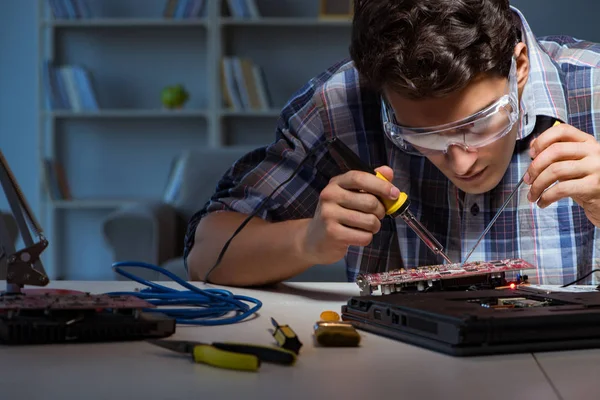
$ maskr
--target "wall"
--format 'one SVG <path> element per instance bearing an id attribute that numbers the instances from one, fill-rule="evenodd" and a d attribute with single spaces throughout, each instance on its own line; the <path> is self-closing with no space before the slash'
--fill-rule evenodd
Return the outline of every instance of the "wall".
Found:
<path id="1" fill-rule="evenodd" d="M 37 116 L 37 47 L 38 43 L 36 17 L 37 2 L 33 0 L 10 0 L 1 2 L 0 9 L 0 148 L 7 160 L 34 210 L 38 209 L 37 193 L 38 177 L 38 156 L 36 150 L 37 129 L 38 125 Z M 2 191 L 0 195 L 0 209 L 6 210 L 8 206 Z"/>
<path id="2" fill-rule="evenodd" d="M 6 157 L 22 187 L 25 194 L 34 210 L 39 210 L 38 203 L 39 168 L 36 147 L 38 124 L 38 98 L 37 87 L 38 47 L 37 0 L 3 0 L 0 4 L 0 148 Z M 596 28 L 595 17 L 600 11 L 600 2 L 577 0 L 566 2 L 555 0 L 513 0 L 512 3 L 523 11 L 537 35 L 556 34 L 567 34 L 600 42 L 600 30 Z M 73 236 L 73 248 L 85 251 L 86 257 L 106 259 L 105 255 L 95 254 L 93 243 L 78 243 L 78 238 Z M 84 135 L 78 140 L 91 142 L 87 143 L 72 142 L 84 147 L 92 145 L 97 138 L 92 135 Z M 146 178 L 156 175 L 164 176 L 165 165 L 156 165 L 156 171 L 148 170 Z M 178 68 L 177 63 L 187 62 L 185 58 L 173 58 L 173 68 Z M 116 151 L 114 162 L 120 163 L 125 155 Z M 92 187 L 102 191 L 103 181 L 94 181 Z M 4 196 L 0 195 L 0 209 L 6 209 L 7 205 Z M 126 136 L 130 146 L 136 146 L 133 136 Z M 105 59 L 102 64 L 110 67 L 110 59 Z M 164 164 L 167 160 L 163 157 L 160 161 Z M 111 159 L 102 161 L 110 163 Z"/>

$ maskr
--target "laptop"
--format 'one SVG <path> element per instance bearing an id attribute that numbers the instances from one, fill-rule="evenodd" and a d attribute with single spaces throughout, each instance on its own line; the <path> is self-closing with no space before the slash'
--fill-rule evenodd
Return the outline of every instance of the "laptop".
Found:
<path id="1" fill-rule="evenodd" d="M 424 348 L 454 356 L 470 356 L 596 348 L 600 347 L 600 292 L 551 292 L 520 286 L 514 288 L 490 289 L 469 291 L 403 292 L 385 294 L 354 296 L 342 308 L 342 319 L 349 322 L 358 329 L 384 336 Z"/>

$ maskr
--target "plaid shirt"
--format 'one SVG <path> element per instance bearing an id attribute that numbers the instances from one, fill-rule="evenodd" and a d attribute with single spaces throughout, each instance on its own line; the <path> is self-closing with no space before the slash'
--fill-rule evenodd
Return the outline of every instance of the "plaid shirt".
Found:
<path id="1" fill-rule="evenodd" d="M 346 171 L 322 145 L 326 139 L 336 136 L 373 167 L 388 165 L 394 170 L 394 184 L 409 195 L 411 212 L 435 235 L 453 262 L 462 260 L 531 163 L 528 153 L 530 140 L 537 135 L 535 124 L 545 118 L 557 119 L 597 137 L 600 122 L 599 83 L 600 45 L 565 36 L 536 38 L 521 13 L 513 8 L 522 21 L 523 39 L 528 46 L 531 70 L 521 101 L 521 116 L 516 146 L 510 165 L 499 185 L 490 192 L 478 195 L 466 194 L 458 189 L 425 157 L 407 155 L 393 145 L 382 131 L 379 94 L 364 87 L 352 62 L 345 59 L 311 80 L 289 100 L 281 112 L 274 143 L 251 152 L 236 162 L 221 179 L 211 200 L 190 221 L 186 237 L 184 258 L 189 253 L 198 221 L 208 213 L 229 209 L 248 214 L 254 211 L 278 185 L 289 178 L 302 160 L 309 155 L 299 172 L 268 201 L 258 215 L 269 222 L 312 217 L 318 203 L 320 192 L 332 177 Z M 542 210 L 527 200 L 528 185 L 524 183 L 473 254 L 470 260 L 490 260 L 521 257 L 536 266 L 536 271 L 525 271 L 533 283 L 558 284 L 569 282 L 598 267 L 600 254 L 598 232 L 579 206 L 570 198 L 561 200 Z M 386 218 L 370 245 L 363 247 L 351 246 L 346 254 L 347 278 L 352 282 L 358 273 L 377 272 L 401 267 L 439 264 L 443 261 L 431 252 L 402 220 Z M 597 282 L 600 274 L 583 282 Z"/>

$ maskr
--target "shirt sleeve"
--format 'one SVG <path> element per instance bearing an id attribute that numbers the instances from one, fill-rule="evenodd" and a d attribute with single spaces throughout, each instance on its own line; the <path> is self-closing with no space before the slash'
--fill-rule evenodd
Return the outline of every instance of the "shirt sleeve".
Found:
<path id="1" fill-rule="evenodd" d="M 276 127 L 276 136 L 274 142 L 267 146 L 261 147 L 247 154 L 233 164 L 218 182 L 215 192 L 203 208 L 193 215 L 188 224 L 184 246 L 184 261 L 187 269 L 187 257 L 194 243 L 194 237 L 197 226 L 202 218 L 211 213 L 226 211 L 234 211 L 248 215 L 258 210 L 256 216 L 271 222 L 312 217 L 316 209 L 320 193 L 332 177 L 340 173 L 340 168 L 328 152 L 326 147 L 327 135 L 324 131 L 319 109 L 312 98 L 305 94 L 294 98 L 283 108 Z"/>

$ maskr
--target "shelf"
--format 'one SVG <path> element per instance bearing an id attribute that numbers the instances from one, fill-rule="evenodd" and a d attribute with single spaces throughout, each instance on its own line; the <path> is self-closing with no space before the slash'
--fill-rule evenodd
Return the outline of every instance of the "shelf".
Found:
<path id="1" fill-rule="evenodd" d="M 44 25 L 56 28 L 96 28 L 113 27 L 124 28 L 147 27 L 203 27 L 207 25 L 206 19 L 177 19 L 155 18 L 94 18 L 96 19 L 56 20 L 48 20 L 44 21 Z"/>
<path id="2" fill-rule="evenodd" d="M 143 200 L 135 199 L 76 199 L 72 200 L 53 200 L 51 203 L 55 209 L 113 209 L 122 207 L 134 203 L 142 201 Z"/>
<path id="3" fill-rule="evenodd" d="M 278 117 L 281 113 L 281 109 L 259 110 L 228 110 L 226 109 L 221 111 L 221 116 L 226 117 Z"/>
<path id="4" fill-rule="evenodd" d="M 262 26 L 303 27 L 301 26 L 310 27 L 326 26 L 337 27 L 351 27 L 351 20 L 342 19 L 322 20 L 315 18 L 287 17 L 272 17 L 250 18 L 239 18 L 225 17 L 220 19 L 221 25 L 228 26 Z"/>
<path id="5" fill-rule="evenodd" d="M 205 110 L 164 110 L 160 109 L 152 110 L 120 109 L 105 109 L 107 110 L 93 111 L 82 111 L 78 112 L 72 111 L 61 111 L 47 112 L 46 115 L 52 118 L 63 119 L 102 119 L 107 118 L 111 119 L 118 118 L 176 118 L 205 118 L 207 114 Z"/>
<path id="6" fill-rule="evenodd" d="M 66 200 L 56 190 L 55 177 L 42 171 L 38 188 L 41 223 L 49 228 L 48 237 L 54 244 L 49 252 L 48 267 L 55 275 L 68 278 L 81 262 L 77 248 L 90 247 L 92 251 L 86 269 L 92 277 L 98 270 L 102 277 L 106 258 L 114 256 L 110 248 L 92 247 L 102 233 L 106 214 L 137 205 L 160 202 L 161 196 L 146 196 L 142 193 L 162 193 L 174 159 L 187 150 L 197 148 L 244 149 L 250 150 L 270 144 L 285 102 L 314 76 L 347 56 L 352 18 L 321 18 L 317 12 L 320 0 L 259 1 L 270 14 L 253 18 L 234 17 L 226 13 L 227 0 L 207 0 L 202 14 L 195 18 L 163 18 L 167 0 L 93 0 L 88 18 L 53 18 L 52 0 L 31 0 L 37 3 L 39 19 L 35 23 L 39 37 L 37 79 L 38 155 L 40 166 L 47 158 L 63 168 L 59 182 L 68 186 L 75 198 Z M 264 75 L 265 109 L 234 108 L 224 101 L 221 68 L 222 58 L 226 56 L 246 57 L 255 65 L 263 67 Z M 60 80 L 48 82 L 50 69 L 41 62 L 46 61 L 54 67 L 81 65 L 90 75 L 90 83 L 100 109 L 51 108 L 51 95 L 68 99 L 63 104 L 83 104 L 83 89 L 77 102 L 73 92 L 79 88 L 81 70 L 57 70 Z M 179 83 L 187 87 L 193 100 L 180 110 L 164 110 L 160 95 L 164 87 Z M 127 163 L 134 164 L 125 182 L 117 168 Z M 110 162 L 110 168 L 97 170 L 103 159 Z M 129 180 L 141 188 L 132 192 Z M 127 152 L 142 146 L 144 151 Z M 321 32 L 327 39 L 319 43 Z M 298 56 L 290 58 L 290 48 Z M 47 86 L 54 88 L 58 93 L 51 93 Z M 160 177 L 160 181 L 148 177 Z"/>

